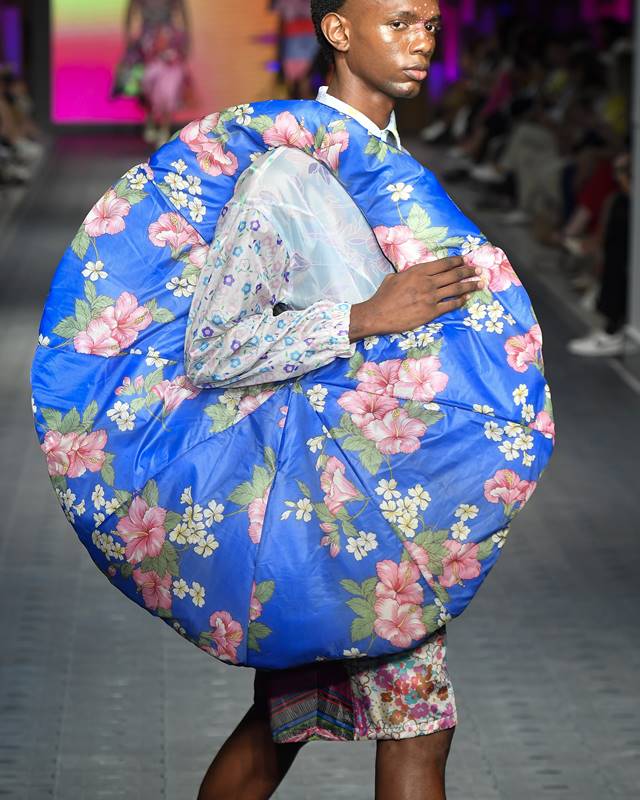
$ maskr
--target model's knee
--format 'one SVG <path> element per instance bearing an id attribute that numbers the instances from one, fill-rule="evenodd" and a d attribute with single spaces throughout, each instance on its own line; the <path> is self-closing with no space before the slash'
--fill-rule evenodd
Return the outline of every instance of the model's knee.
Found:
<path id="1" fill-rule="evenodd" d="M 450 750 L 455 728 L 409 739 L 395 740 L 379 740 L 377 744 L 381 756 L 398 761 L 427 763 L 434 768 L 444 770 Z"/>

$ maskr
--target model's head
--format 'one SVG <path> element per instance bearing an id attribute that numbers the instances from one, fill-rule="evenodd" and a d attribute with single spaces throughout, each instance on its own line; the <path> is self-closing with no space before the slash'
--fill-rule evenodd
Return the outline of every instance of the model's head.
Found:
<path id="1" fill-rule="evenodd" d="M 418 94 L 433 55 L 441 22 L 438 0 L 311 0 L 311 11 L 317 34 L 324 51 L 334 62 L 339 78 L 350 74 L 366 86 L 394 98 L 413 97 Z"/>

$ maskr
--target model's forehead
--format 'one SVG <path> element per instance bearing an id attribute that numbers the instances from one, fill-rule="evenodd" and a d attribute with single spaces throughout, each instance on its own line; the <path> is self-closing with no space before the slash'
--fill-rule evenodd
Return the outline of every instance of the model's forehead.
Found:
<path id="1" fill-rule="evenodd" d="M 374 13 L 378 12 L 383 14 L 394 13 L 403 13 L 410 14 L 419 19 L 430 19 L 440 14 L 440 9 L 438 0 L 347 0 L 345 6 L 345 10 L 352 9 L 355 11 L 362 12 Z"/>

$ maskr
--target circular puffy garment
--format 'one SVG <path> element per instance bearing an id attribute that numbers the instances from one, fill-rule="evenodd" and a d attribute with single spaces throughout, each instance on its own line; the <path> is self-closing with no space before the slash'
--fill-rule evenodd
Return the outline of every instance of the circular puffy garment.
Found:
<path id="1" fill-rule="evenodd" d="M 526 293 L 503 252 L 490 244 L 448 197 L 432 174 L 407 154 L 370 135 L 358 122 L 314 101 L 273 101 L 235 107 L 190 124 L 146 163 L 129 170 L 91 209 L 57 270 L 45 308 L 32 373 L 36 426 L 51 479 L 64 512 L 97 565 L 122 592 L 214 657 L 230 663 L 263 668 L 285 668 L 318 660 L 394 653 L 414 647 L 466 607 L 499 556 L 511 522 L 530 497 L 552 452 L 554 429 L 549 391 L 543 376 L 540 331 Z M 237 180 L 257 155 L 277 146 L 297 147 L 328 166 L 363 212 L 388 259 L 401 271 L 414 263 L 457 253 L 482 268 L 489 288 L 472 296 L 466 307 L 406 334 L 374 337 L 359 343 L 355 355 L 282 383 L 242 389 L 197 389 L 184 374 L 184 339 L 191 298 L 222 208 L 232 197 Z"/>

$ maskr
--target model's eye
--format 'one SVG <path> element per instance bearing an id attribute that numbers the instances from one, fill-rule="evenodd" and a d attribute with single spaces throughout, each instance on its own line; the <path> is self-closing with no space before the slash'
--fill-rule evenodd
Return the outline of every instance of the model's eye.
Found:
<path id="1" fill-rule="evenodd" d="M 429 22 L 425 24 L 425 28 L 429 33 L 438 34 L 441 30 L 441 24 L 438 22 Z"/>
<path id="2" fill-rule="evenodd" d="M 396 20 L 390 23 L 391 27 L 395 30 L 401 30 L 405 28 L 406 28 L 407 24 L 405 21 L 400 20 Z"/>

